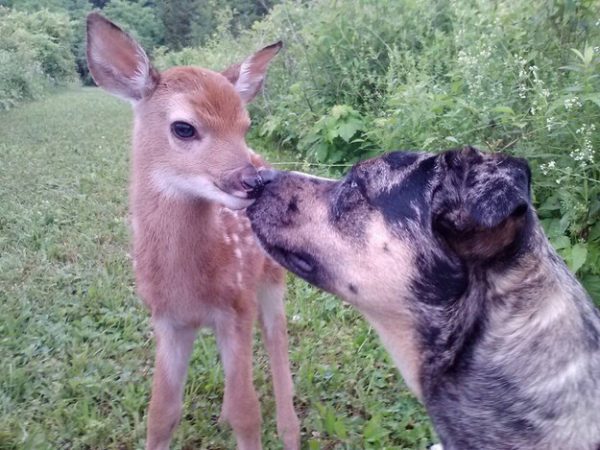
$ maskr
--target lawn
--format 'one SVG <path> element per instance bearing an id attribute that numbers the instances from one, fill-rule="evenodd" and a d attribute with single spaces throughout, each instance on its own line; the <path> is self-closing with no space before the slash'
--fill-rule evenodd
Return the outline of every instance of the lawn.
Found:
<path id="1" fill-rule="evenodd" d="M 146 411 L 151 380 L 154 345 L 147 312 L 136 296 L 128 252 L 127 191 L 130 114 L 129 106 L 93 88 L 64 91 L 0 115 L 0 449 L 143 449 Z M 422 449 L 434 439 L 423 409 L 407 390 L 373 332 L 357 314 L 337 300 L 290 276 L 287 306 L 297 409 L 301 417 L 303 449 Z M 223 391 L 222 372 L 211 332 L 202 332 L 196 344 L 185 393 L 184 416 L 172 442 L 175 449 L 233 449 L 235 445 L 230 431 L 217 425 Z M 267 360 L 257 331 L 255 338 L 255 384 L 262 400 L 264 449 L 280 449 L 275 432 L 273 399 Z M 291 158 L 267 153 L 270 160 Z M 256 142 L 255 149 L 264 152 Z"/>

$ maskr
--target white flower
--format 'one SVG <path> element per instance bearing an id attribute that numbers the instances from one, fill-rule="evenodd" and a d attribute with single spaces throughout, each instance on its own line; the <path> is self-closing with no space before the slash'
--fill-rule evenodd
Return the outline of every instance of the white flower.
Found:
<path id="1" fill-rule="evenodd" d="M 518 94 L 520 98 L 525 99 L 527 96 L 528 87 L 524 84 L 519 84 L 518 89 Z"/>
<path id="2" fill-rule="evenodd" d="M 570 110 L 574 108 L 574 107 L 578 108 L 582 106 L 582 104 L 579 98 L 580 97 L 574 96 L 576 97 L 564 99 L 564 103 L 565 109 Z"/>

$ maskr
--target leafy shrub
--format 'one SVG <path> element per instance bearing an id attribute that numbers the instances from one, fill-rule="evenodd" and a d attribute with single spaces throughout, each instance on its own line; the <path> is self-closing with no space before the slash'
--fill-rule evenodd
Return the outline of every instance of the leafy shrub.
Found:
<path id="1" fill-rule="evenodd" d="M 37 97 L 43 89 L 43 85 L 39 82 L 43 77 L 43 73 L 39 64 L 29 55 L 12 52 L 0 49 L 0 109 L 5 110 L 9 109 L 17 104 L 24 99 Z"/>
<path id="2" fill-rule="evenodd" d="M 340 166 L 388 150 L 414 148 L 432 151 L 471 143 L 489 151 L 504 151 L 528 158 L 534 171 L 534 193 L 539 215 L 552 243 L 599 301 L 600 297 L 600 164 L 597 153 L 600 143 L 600 19 L 600 4 L 592 0 L 513 1 L 471 0 L 466 2 L 434 0 L 328 1 L 299 2 L 290 0 L 274 7 L 269 16 L 235 37 L 227 23 L 233 16 L 225 10 L 220 13 L 217 33 L 202 48 L 184 49 L 179 52 L 160 52 L 157 59 L 161 67 L 177 64 L 198 64 L 219 69 L 268 43 L 283 38 L 286 46 L 279 63 L 271 69 L 264 100 L 253 107 L 263 137 L 292 150 L 308 161 Z"/>
<path id="3" fill-rule="evenodd" d="M 121 0 L 112 0 L 103 8 L 102 12 L 110 19 L 118 23 L 125 29 L 134 36 L 147 51 L 151 51 L 155 47 L 163 43 L 164 37 L 164 27 L 158 15 L 157 9 L 140 2 Z"/>
<path id="4" fill-rule="evenodd" d="M 65 84 L 75 80 L 75 68 L 74 57 L 71 51 L 71 30 L 68 15 L 40 11 L 32 14 L 14 11 L 0 7 L 0 109 L 8 109 L 23 100 L 37 97 L 48 87 Z"/>

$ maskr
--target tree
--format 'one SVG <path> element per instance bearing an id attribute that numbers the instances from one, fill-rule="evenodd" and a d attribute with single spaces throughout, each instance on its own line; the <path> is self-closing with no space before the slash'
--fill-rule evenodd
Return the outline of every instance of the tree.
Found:
<path id="1" fill-rule="evenodd" d="M 103 8 L 103 13 L 109 18 L 122 26 L 127 32 L 132 34 L 149 53 L 156 47 L 164 44 L 164 27 L 158 15 L 156 7 L 148 5 L 144 2 L 140 2 L 128 0 L 112 0 Z"/>
<path id="2" fill-rule="evenodd" d="M 200 0 L 165 0 L 160 3 L 160 15 L 164 28 L 164 43 L 169 49 L 176 50 L 193 44 L 192 27 L 193 21 L 197 19 L 198 13 L 201 7 L 205 6 L 207 2 Z"/>

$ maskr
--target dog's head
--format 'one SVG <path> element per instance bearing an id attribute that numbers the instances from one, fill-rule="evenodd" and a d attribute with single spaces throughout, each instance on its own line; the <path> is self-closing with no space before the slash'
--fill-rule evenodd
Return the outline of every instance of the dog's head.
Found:
<path id="1" fill-rule="evenodd" d="M 260 198 L 248 211 L 255 231 L 265 249 L 282 265 L 313 284 L 338 295 L 365 310 L 417 294 L 420 300 L 431 302 L 458 295 L 465 289 L 465 265 L 487 265 L 500 263 L 523 247 L 522 231 L 530 214 L 530 172 L 526 161 L 501 154 L 486 154 L 469 147 L 439 154 L 395 152 L 356 164 L 344 178 L 338 181 L 319 178 L 292 172 L 278 172 Z"/>

